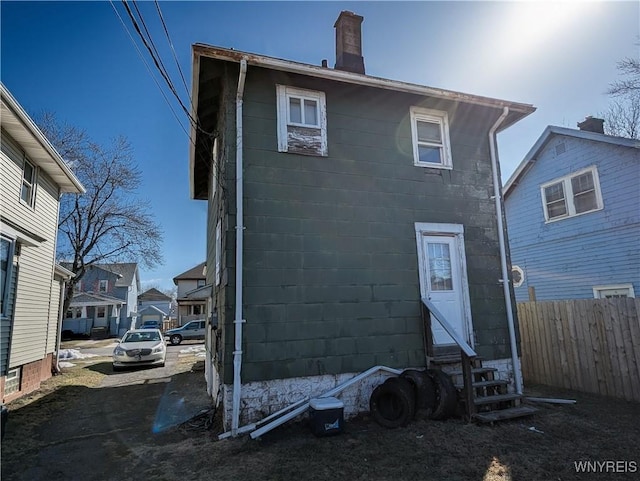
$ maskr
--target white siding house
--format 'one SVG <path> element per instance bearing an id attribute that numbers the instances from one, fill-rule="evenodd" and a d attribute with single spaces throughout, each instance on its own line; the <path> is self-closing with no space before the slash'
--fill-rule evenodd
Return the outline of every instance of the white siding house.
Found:
<path id="1" fill-rule="evenodd" d="M 84 193 L 84 188 L 54 148 L 6 88 L 1 85 L 1 102 L 0 206 L 0 221 L 2 274 L 0 278 L 0 290 L 2 323 L 0 361 L 0 393 L 4 402 L 38 388 L 41 380 L 50 377 L 53 355 L 57 348 L 59 311 L 60 281 L 70 274 L 63 269 L 56 268 L 55 261 L 59 199 L 62 193 Z"/>

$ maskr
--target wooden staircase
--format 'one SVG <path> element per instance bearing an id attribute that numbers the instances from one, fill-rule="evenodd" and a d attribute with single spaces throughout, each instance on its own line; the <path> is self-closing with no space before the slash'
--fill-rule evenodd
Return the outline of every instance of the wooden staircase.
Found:
<path id="1" fill-rule="evenodd" d="M 529 416 L 535 413 L 538 409 L 522 404 L 523 395 L 508 392 L 509 381 L 495 378 L 496 368 L 484 367 L 480 358 L 469 359 L 464 356 L 458 358 L 457 363 L 467 363 L 469 368 L 460 370 L 449 371 L 448 374 L 452 377 L 459 394 L 460 403 L 468 420 L 475 420 L 485 423 L 493 423 L 499 421 Z M 468 371 L 469 381 L 468 380 L 469 390 L 464 386 L 465 371 Z M 433 362 L 440 364 L 437 359 Z"/>

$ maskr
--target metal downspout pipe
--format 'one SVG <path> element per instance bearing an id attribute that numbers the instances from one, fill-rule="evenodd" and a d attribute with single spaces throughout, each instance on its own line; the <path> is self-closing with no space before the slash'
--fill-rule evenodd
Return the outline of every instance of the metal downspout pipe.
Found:
<path id="1" fill-rule="evenodd" d="M 503 112 L 496 122 L 491 128 L 489 132 L 489 142 L 496 212 L 497 218 L 499 244 L 502 276 L 501 282 L 503 287 L 505 299 L 505 304 L 508 323 L 510 342 L 512 366 L 514 374 L 516 392 L 522 395 L 523 387 L 517 349 L 513 311 L 511 300 L 511 290 L 507 265 L 506 246 L 504 233 L 502 193 L 498 176 L 498 156 L 496 146 L 496 131 L 509 113 L 509 107 L 504 107 Z"/>
<path id="2" fill-rule="evenodd" d="M 234 321 L 235 331 L 235 341 L 233 355 L 233 388 L 232 411 L 232 436 L 238 436 L 240 403 L 241 397 L 242 338 L 243 334 L 243 288 L 243 233 L 244 229 L 243 216 L 243 108 L 243 97 L 247 66 L 247 60 L 243 58 L 240 62 L 240 68 L 236 99 L 236 261 L 235 266 L 236 270 L 235 303 L 235 317 Z"/>

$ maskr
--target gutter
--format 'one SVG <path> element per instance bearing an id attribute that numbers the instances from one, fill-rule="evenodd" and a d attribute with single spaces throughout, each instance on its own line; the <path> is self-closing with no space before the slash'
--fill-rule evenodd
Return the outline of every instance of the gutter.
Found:
<path id="1" fill-rule="evenodd" d="M 243 324 L 245 321 L 243 317 L 243 233 L 244 229 L 243 216 L 243 97 L 247 66 L 247 61 L 243 58 L 240 62 L 240 69 L 236 99 L 236 233 L 236 275 L 235 298 L 235 342 L 233 354 L 233 389 L 232 412 L 232 436 L 238 436 L 240 402 L 241 398 L 241 380 Z"/>
<path id="2" fill-rule="evenodd" d="M 499 245 L 502 275 L 501 283 L 502 283 L 505 300 L 505 304 L 508 323 L 510 342 L 512 364 L 514 373 L 515 386 L 517 394 L 522 394 L 523 388 L 519 361 L 518 357 L 513 313 L 513 309 L 511 301 L 511 291 L 507 266 L 506 245 L 504 233 L 503 212 L 503 206 L 500 183 L 498 175 L 498 158 L 496 144 L 496 132 L 498 128 L 502 123 L 509 113 L 509 108 L 505 106 L 501 115 L 489 131 L 489 142 L 496 212 L 497 217 Z"/>

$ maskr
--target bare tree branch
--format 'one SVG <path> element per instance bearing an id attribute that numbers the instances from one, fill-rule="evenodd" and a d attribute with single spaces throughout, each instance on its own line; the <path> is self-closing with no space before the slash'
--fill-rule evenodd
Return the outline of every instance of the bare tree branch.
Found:
<path id="1" fill-rule="evenodd" d="M 137 201 L 136 194 L 142 179 L 142 174 L 135 162 L 131 146 L 125 137 L 118 137 L 108 145 L 104 146 L 91 141 L 84 131 L 59 121 L 52 113 L 46 112 L 37 116 L 39 126 L 84 185 L 87 191 L 84 195 L 70 194 L 63 196 L 60 205 L 58 259 L 71 262 L 71 270 L 76 276 L 68 283 L 63 309 L 67 310 L 77 284 L 91 264 L 121 262 L 136 262 L 150 268 L 162 263 L 161 245 L 162 234 L 156 221 L 150 212 L 148 204 Z"/>

